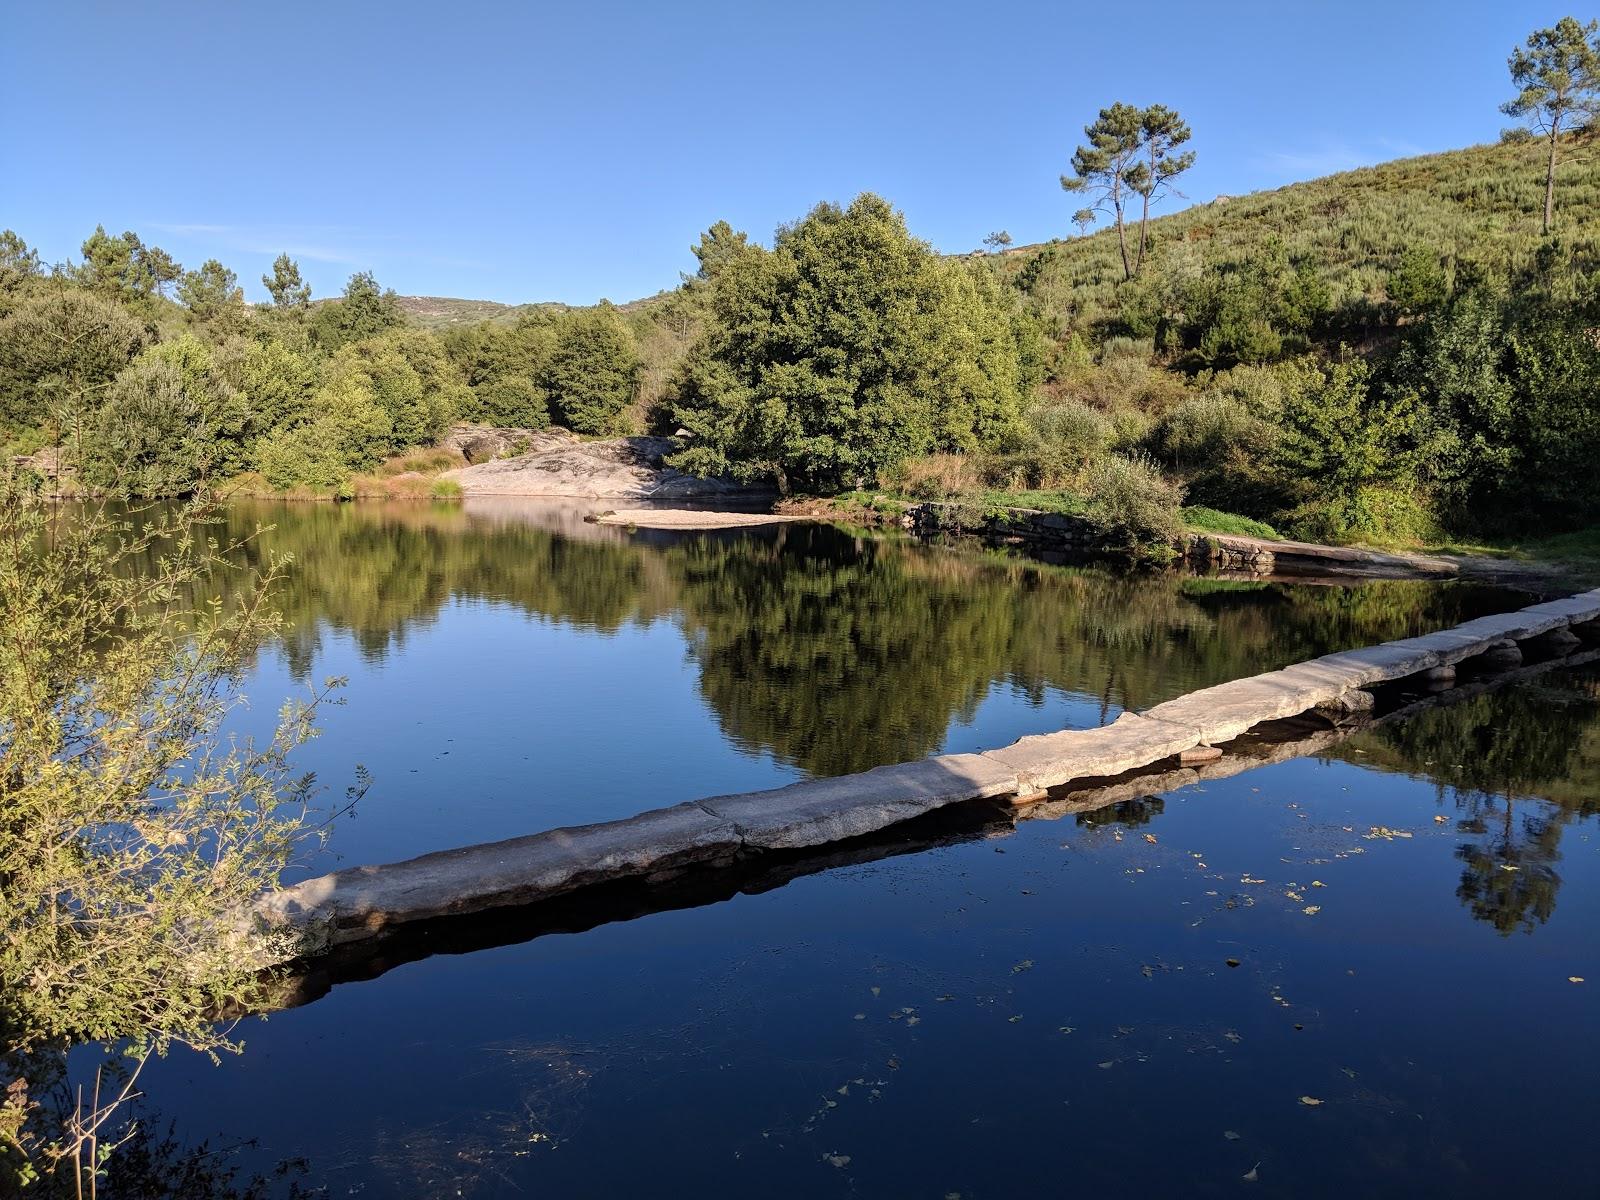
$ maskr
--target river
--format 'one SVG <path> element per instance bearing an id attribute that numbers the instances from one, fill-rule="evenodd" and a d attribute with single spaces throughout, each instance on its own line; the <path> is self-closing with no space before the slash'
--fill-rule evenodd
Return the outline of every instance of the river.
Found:
<path id="1" fill-rule="evenodd" d="M 223 1148 L 244 1173 L 274 1169 L 326 1194 L 374 1197 L 659 1194 L 989 1197 L 1080 1191 L 1093 1195 L 1489 1195 L 1511 1188 L 1580 1191 L 1600 1049 L 1600 959 L 1592 929 L 1600 912 L 1600 675 L 1569 670 L 1371 731 L 1315 757 L 1063 819 L 989 824 L 653 910 L 504 918 L 312 988 L 310 1002 L 241 1026 L 246 1052 L 217 1066 L 179 1053 L 146 1069 L 147 1121 Z M 642 533 L 587 524 L 575 508 L 504 500 L 456 506 L 234 505 L 222 533 L 266 527 L 239 559 L 293 554 L 280 602 L 288 627 L 260 653 L 238 728 L 261 730 L 282 698 L 329 674 L 350 681 L 302 759 L 334 794 L 365 764 L 374 786 L 299 874 L 616 817 L 692 798 L 1008 742 L 1021 734 L 1093 725 L 1200 686 L 1526 604 L 1526 595 L 1472 585 L 1385 581 L 1338 587 L 1049 566 L 1004 553 L 803 525 L 707 534 Z"/>

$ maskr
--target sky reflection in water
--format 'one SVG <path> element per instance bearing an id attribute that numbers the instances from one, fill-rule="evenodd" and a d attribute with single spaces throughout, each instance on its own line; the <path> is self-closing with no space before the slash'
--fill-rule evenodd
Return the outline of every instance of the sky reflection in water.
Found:
<path id="1" fill-rule="evenodd" d="M 1582 1192 L 1599 1042 L 1595 812 L 1600 808 L 1600 674 L 1566 672 L 1362 735 L 1331 752 L 1077 818 L 1029 822 L 923 852 L 825 871 L 757 895 L 406 965 L 245 1028 L 246 1055 L 219 1068 L 175 1056 L 146 1078 L 155 1104 L 191 1138 L 257 1136 L 250 1166 L 305 1155 L 311 1181 L 367 1196 L 689 1194 L 1007 1196 L 1047 1193 L 1235 1195 L 1253 1168 L 1260 1195 L 1485 1195 L 1508 1188 Z M 525 523 L 314 510 L 279 524 L 301 538 L 300 632 L 265 660 L 252 692 L 275 697 L 299 674 L 350 672 L 353 686 L 316 751 L 326 779 L 361 758 L 378 778 L 365 812 L 336 835 L 347 857 L 366 861 L 638 810 L 714 792 L 1011 740 L 1342 646 L 1373 642 L 1517 604 L 1521 598 L 1404 584 L 1339 590 L 1139 581 L 799 529 L 757 538 L 569 540 Z"/>

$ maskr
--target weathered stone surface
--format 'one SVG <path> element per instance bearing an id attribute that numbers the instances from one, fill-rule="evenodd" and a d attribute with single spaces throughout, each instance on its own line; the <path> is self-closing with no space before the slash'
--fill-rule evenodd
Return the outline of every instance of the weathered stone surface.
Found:
<path id="1" fill-rule="evenodd" d="M 1025 737 L 1002 749 L 986 751 L 981 756 L 1017 773 L 1023 791 L 1041 791 L 1076 779 L 1111 776 L 1150 764 L 1194 746 L 1200 740 L 1193 729 L 1125 712 L 1109 725 L 1089 730 L 1075 730 Z"/>
<path id="2" fill-rule="evenodd" d="M 1145 711 L 1145 717 L 1190 729 L 1196 741 L 1211 744 L 1232 740 L 1260 722 L 1294 715 L 1334 700 L 1349 687 L 1340 679 L 1298 674 L 1291 668 L 1200 690 Z"/>
<path id="3" fill-rule="evenodd" d="M 733 824 L 746 846 L 762 849 L 795 849 L 862 835 L 960 801 L 1009 795 L 1019 791 L 1018 773 L 980 755 L 960 754 L 878 768 L 854 775 L 805 781 L 769 791 L 708 798 L 697 803 L 705 811 Z"/>
<path id="4" fill-rule="evenodd" d="M 657 499 L 760 493 L 756 490 L 728 479 L 702 479 L 666 466 L 663 459 L 678 448 L 674 440 L 656 437 L 630 437 L 587 442 L 572 441 L 528 453 L 447 472 L 445 476 L 459 483 L 465 496 L 501 495 L 636 499 Z"/>
<path id="5" fill-rule="evenodd" d="M 578 439 L 567 430 L 555 427 L 536 430 L 527 428 L 458 424 L 439 442 L 442 448 L 455 450 L 470 464 L 484 463 L 512 453 L 529 454 L 576 444 Z"/>
<path id="6" fill-rule="evenodd" d="M 593 882 L 618 880 L 734 855 L 742 845 L 734 824 L 694 804 L 683 804 L 619 821 L 558 829 L 520 838 L 433 853 L 399 863 L 346 869 L 267 895 L 256 910 L 268 925 L 314 926 L 329 946 L 365 937 L 389 925 L 535 902 Z"/>
<path id="7" fill-rule="evenodd" d="M 1193 557 L 1260 563 L 1265 570 L 1288 574 L 1308 570 L 1318 573 L 1333 571 L 1378 577 L 1453 576 L 1459 572 L 1458 564 L 1451 560 L 1434 556 L 1376 551 L 1353 547 L 1340 547 L 1239 535 L 1199 534 L 1189 536 L 1187 552 Z"/>

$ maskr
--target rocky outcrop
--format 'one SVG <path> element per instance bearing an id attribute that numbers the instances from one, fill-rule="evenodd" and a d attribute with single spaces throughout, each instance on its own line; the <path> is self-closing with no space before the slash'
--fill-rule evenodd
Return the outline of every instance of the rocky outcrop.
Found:
<path id="1" fill-rule="evenodd" d="M 441 440 L 440 447 L 458 452 L 468 464 L 480 464 L 507 457 L 540 452 L 578 443 L 577 436 L 562 428 L 538 429 L 461 424 L 453 427 L 449 434 Z"/>
<path id="2" fill-rule="evenodd" d="M 545 434 L 561 434 L 564 440 L 538 446 L 527 453 L 457 469 L 444 475 L 458 482 L 467 497 L 487 495 L 619 499 L 672 499 L 760 494 L 758 490 L 724 478 L 702 479 L 665 465 L 665 457 L 679 449 L 674 439 L 656 437 L 636 437 L 580 442 L 564 431 L 549 430 Z"/>

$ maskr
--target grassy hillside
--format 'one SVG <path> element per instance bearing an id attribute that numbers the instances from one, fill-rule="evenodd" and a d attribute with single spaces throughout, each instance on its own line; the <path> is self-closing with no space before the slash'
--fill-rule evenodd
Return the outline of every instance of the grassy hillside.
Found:
<path id="1" fill-rule="evenodd" d="M 418 327 L 435 331 L 487 322 L 495 324 L 514 324 L 523 313 L 538 310 L 556 312 L 565 311 L 568 306 L 555 302 L 532 303 L 509 305 L 493 301 L 427 296 L 399 296 L 399 302 L 409 321 Z"/>
<path id="2" fill-rule="evenodd" d="M 1327 284 L 1335 309 L 1384 299 L 1384 281 L 1406 247 L 1420 245 L 1433 249 L 1449 264 L 1470 260 L 1500 269 L 1531 255 L 1539 241 L 1544 175 L 1544 143 L 1486 145 L 1399 160 L 1248 195 L 1222 198 L 1151 221 L 1157 247 L 1144 275 L 1150 283 L 1239 262 L 1271 236 L 1280 237 L 1291 257 L 1309 260 Z M 1058 318 L 1066 328 L 1087 330 L 1117 313 L 1123 274 L 1114 230 L 1106 229 L 1085 237 L 1014 249 L 994 258 L 994 268 L 1019 285 L 1045 314 Z M 1558 176 L 1557 232 L 1568 241 L 1585 241 L 1592 247 L 1600 237 L 1600 137 L 1567 140 Z"/>

